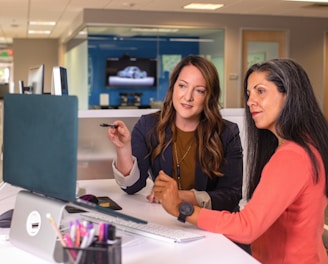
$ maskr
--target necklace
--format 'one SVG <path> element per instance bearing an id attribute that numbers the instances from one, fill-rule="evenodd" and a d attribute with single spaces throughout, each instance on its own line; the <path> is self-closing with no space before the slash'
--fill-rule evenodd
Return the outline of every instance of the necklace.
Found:
<path id="1" fill-rule="evenodd" d="M 181 182 L 180 168 L 180 164 L 181 164 L 188 154 L 191 148 L 193 142 L 192 141 L 187 150 L 182 157 L 180 161 L 179 162 L 177 151 L 177 146 L 176 142 L 174 142 L 175 152 L 176 159 L 177 165 L 177 175 L 178 185 L 178 189 L 180 190 L 182 189 Z"/>

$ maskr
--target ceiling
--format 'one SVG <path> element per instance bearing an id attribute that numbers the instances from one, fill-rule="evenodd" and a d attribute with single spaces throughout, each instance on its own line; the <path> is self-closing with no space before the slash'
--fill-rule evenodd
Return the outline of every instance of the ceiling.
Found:
<path id="1" fill-rule="evenodd" d="M 266 15 L 289 16 L 309 17 L 328 18 L 328 4 L 318 4 L 306 2 L 289 2 L 282 0 L 189 0 L 94 0 L 0 0 L 0 43 L 11 42 L 13 38 L 60 38 L 76 17 L 86 8 L 99 9 L 156 11 L 181 12 L 197 12 L 183 10 L 183 6 L 192 2 L 205 3 L 219 3 L 224 4 L 224 7 L 213 11 L 202 11 L 204 12 L 222 14 Z M 30 26 L 28 21 L 56 21 L 56 26 Z M 32 35 L 28 34 L 28 29 L 34 29 L 39 30 L 44 29 L 51 30 L 50 35 Z"/>

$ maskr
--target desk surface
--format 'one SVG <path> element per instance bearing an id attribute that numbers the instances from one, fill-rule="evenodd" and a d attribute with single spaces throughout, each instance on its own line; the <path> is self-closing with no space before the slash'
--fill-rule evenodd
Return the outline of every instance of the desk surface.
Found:
<path id="1" fill-rule="evenodd" d="M 258 262 L 221 234 L 215 234 L 201 230 L 194 226 L 181 223 L 165 212 L 161 205 L 157 204 L 147 203 L 146 196 L 151 188 L 151 183 L 140 192 L 134 195 L 127 195 L 118 187 L 113 179 L 108 180 L 83 180 L 78 182 L 81 193 L 91 193 L 99 196 L 105 195 L 110 197 L 123 207 L 122 212 L 152 222 L 169 226 L 182 228 L 206 235 L 204 239 L 183 244 L 164 242 L 135 235 L 123 234 L 117 233 L 123 237 L 122 260 L 123 264 L 146 263 L 175 263 L 187 261 L 189 263 L 210 263 L 249 264 Z M 0 229 L 0 250 L 1 262 L 6 263 L 28 263 L 39 264 L 48 263 L 43 260 L 13 246 L 8 239 L 9 229 Z M 0 190 L 0 203 L 1 213 L 6 210 L 14 207 L 16 193 L 21 189 L 5 184 Z"/>

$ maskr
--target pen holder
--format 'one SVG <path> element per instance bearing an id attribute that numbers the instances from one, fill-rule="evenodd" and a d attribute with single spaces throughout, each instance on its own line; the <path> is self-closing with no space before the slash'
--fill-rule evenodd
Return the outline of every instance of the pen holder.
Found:
<path id="1" fill-rule="evenodd" d="M 121 264 L 121 238 L 117 237 L 115 241 L 108 242 L 97 242 L 93 243 L 90 247 L 84 248 L 79 248 L 63 247 L 65 263 L 68 264 Z"/>

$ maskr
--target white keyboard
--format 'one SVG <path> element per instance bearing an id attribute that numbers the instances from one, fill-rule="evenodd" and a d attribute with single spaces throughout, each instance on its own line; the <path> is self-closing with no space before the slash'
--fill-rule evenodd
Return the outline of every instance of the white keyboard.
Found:
<path id="1" fill-rule="evenodd" d="M 97 223 L 102 222 L 106 222 L 115 225 L 118 230 L 135 234 L 164 241 L 171 242 L 181 243 L 188 242 L 200 239 L 205 237 L 205 236 L 188 231 L 175 228 L 167 227 L 166 226 L 152 223 L 143 224 L 130 221 L 124 220 L 120 218 L 96 212 L 87 212 L 85 213 L 81 213 L 82 220 L 85 220 Z"/>

